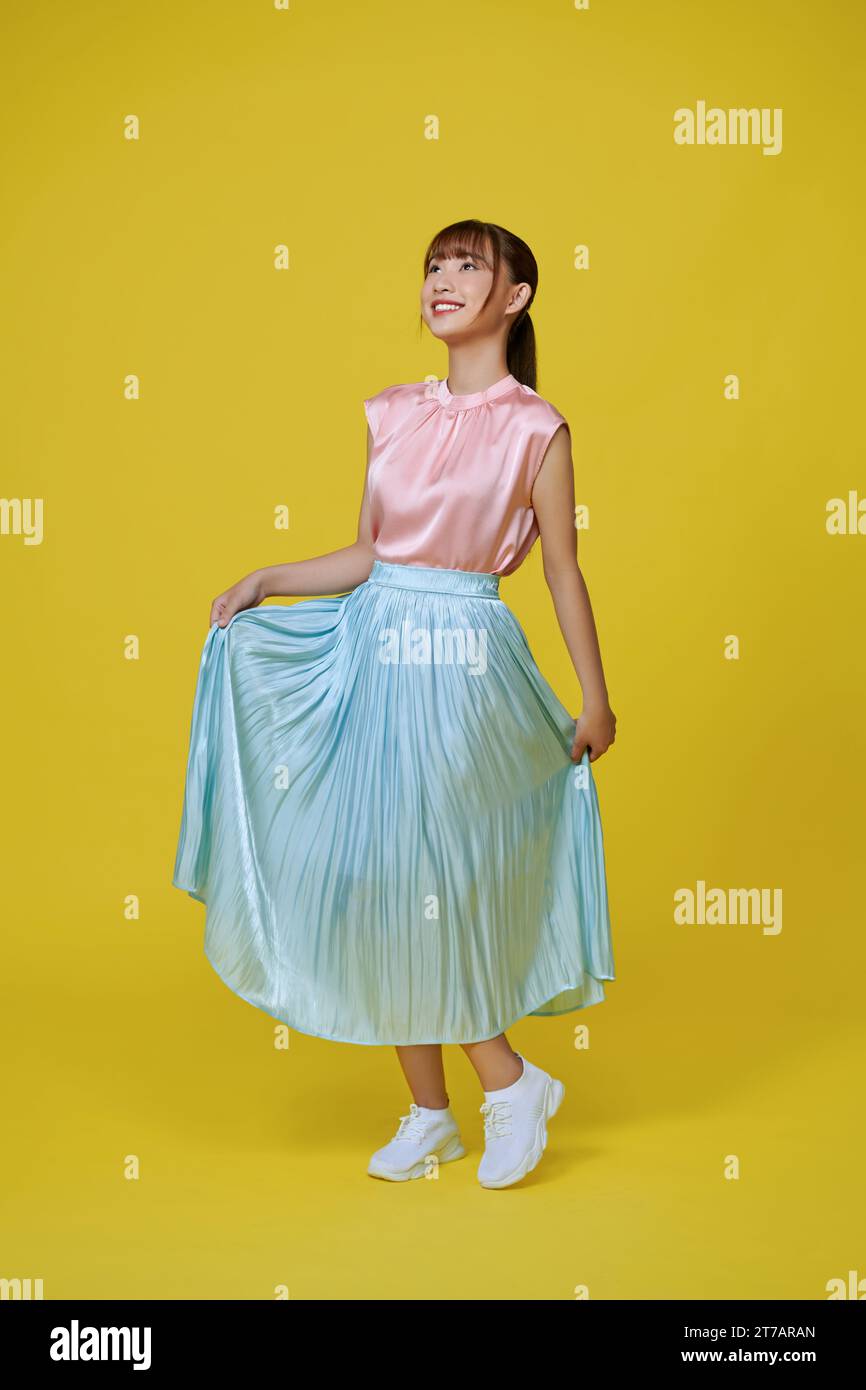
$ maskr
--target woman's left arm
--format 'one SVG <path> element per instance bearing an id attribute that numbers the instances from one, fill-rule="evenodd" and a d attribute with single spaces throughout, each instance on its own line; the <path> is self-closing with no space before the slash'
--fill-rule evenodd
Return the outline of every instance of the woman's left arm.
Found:
<path id="1" fill-rule="evenodd" d="M 601 756 L 615 740 L 616 718 L 609 704 L 598 639 L 588 591 L 577 561 L 577 531 L 574 523 L 575 511 L 574 473 L 568 429 L 561 426 L 553 436 L 532 489 L 532 505 L 536 515 L 542 548 L 544 573 L 553 601 L 558 621 L 581 687 L 584 708 L 576 722 L 571 758 L 579 762 L 585 748 L 589 747 L 591 763 Z"/>

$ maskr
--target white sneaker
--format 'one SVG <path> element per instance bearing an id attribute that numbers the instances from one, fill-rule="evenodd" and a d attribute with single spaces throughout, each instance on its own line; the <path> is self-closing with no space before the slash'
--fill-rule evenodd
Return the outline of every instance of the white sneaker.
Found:
<path id="1" fill-rule="evenodd" d="M 401 1117 L 397 1133 L 391 1141 L 372 1155 L 367 1171 L 370 1175 L 394 1181 L 403 1181 L 424 1176 L 428 1169 L 428 1161 L 434 1157 L 439 1164 L 465 1156 L 466 1151 L 461 1142 L 457 1123 L 449 1107 L 437 1110 L 418 1106 L 412 1102 L 409 1115 Z"/>
<path id="2" fill-rule="evenodd" d="M 564 1085 L 517 1053 L 523 1062 L 524 1072 L 510 1087 L 485 1093 L 485 1100 L 479 1109 L 484 1116 L 485 1151 L 478 1169 L 478 1179 L 483 1187 L 502 1188 L 518 1182 L 536 1167 L 542 1156 L 547 1140 L 547 1120 L 557 1112 L 564 1095 Z"/>

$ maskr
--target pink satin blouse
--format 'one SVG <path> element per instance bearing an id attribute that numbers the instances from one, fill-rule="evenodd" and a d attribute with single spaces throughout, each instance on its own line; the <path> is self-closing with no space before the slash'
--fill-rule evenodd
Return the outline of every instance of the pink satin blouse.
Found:
<path id="1" fill-rule="evenodd" d="M 539 534 L 530 492 L 555 430 L 568 423 L 556 408 L 510 374 L 483 391 L 461 396 L 451 395 L 445 380 L 394 385 L 363 401 L 373 440 L 367 482 L 375 557 L 383 561 L 506 575 L 519 568 Z"/>

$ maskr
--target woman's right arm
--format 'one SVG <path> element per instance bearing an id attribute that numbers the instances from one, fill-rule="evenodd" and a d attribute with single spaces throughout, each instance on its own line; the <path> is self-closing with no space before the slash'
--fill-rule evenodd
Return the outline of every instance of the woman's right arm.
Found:
<path id="1" fill-rule="evenodd" d="M 353 590 L 368 578 L 374 561 L 372 534 L 368 503 L 367 482 L 372 444 L 372 437 L 368 424 L 367 437 L 367 456 L 362 503 L 359 518 L 357 538 L 353 544 L 336 551 L 307 560 L 266 567 L 252 572 L 213 600 L 209 623 L 225 627 L 235 613 L 259 605 L 266 597 L 277 596 L 305 597 L 337 594 Z"/>

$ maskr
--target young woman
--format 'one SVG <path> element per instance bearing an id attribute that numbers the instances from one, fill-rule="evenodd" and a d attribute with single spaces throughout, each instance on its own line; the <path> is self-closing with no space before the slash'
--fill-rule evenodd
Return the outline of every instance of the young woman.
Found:
<path id="1" fill-rule="evenodd" d="M 536 392 L 535 336 L 529 313 L 538 282 L 537 264 L 526 243 L 497 225 L 469 220 L 442 229 L 424 253 L 422 321 L 448 349 L 448 378 L 394 385 L 367 399 L 367 470 L 356 542 L 330 554 L 253 571 L 213 601 L 195 692 L 182 819 L 173 883 L 207 905 L 205 951 L 216 972 L 237 995 L 301 1032 L 341 1042 L 394 1045 L 413 1099 L 393 1139 L 370 1159 L 369 1174 L 401 1182 L 465 1153 L 449 1103 L 440 1045 L 461 1044 L 484 1089 L 485 1150 L 477 1176 L 484 1187 L 510 1187 L 538 1164 L 564 1085 L 511 1048 L 504 1031 L 524 1015 L 557 1016 L 600 1002 L 614 974 L 600 815 L 591 767 L 616 736 L 590 603 L 577 560 L 570 430 L 563 416 Z M 538 670 L 522 629 L 499 595 L 500 576 L 515 572 L 540 534 L 546 579 L 583 694 L 583 712 L 573 720 Z M 292 605 L 258 606 L 270 596 L 314 596 Z"/>

